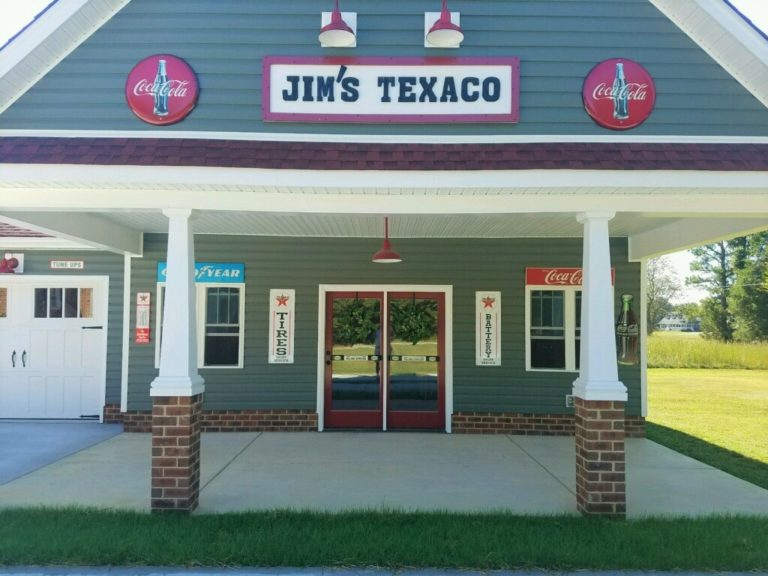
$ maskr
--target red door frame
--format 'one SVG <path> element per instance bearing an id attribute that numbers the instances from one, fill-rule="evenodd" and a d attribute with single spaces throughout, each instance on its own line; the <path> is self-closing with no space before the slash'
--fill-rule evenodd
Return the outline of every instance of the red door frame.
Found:
<path id="1" fill-rule="evenodd" d="M 389 394 L 389 383 L 379 382 L 379 407 L 375 410 L 332 410 L 332 381 L 333 365 L 329 355 L 332 351 L 333 337 L 333 302 L 335 298 L 376 298 L 381 302 L 382 335 L 381 350 L 388 350 L 388 332 L 384 328 L 389 324 L 389 310 L 383 304 L 391 298 L 398 299 L 425 298 L 438 300 L 438 395 L 436 411 L 394 411 L 387 409 L 386 420 L 388 429 L 404 428 L 417 429 L 445 429 L 446 394 L 445 389 L 445 292 L 409 291 L 383 291 L 326 291 L 325 337 L 324 348 L 325 359 L 324 372 L 324 426 L 331 428 L 361 428 L 384 429 L 384 396 Z M 388 365 L 385 374 L 389 380 Z"/>
<path id="2" fill-rule="evenodd" d="M 436 411 L 392 411 L 387 404 L 387 429 L 401 428 L 420 429 L 445 429 L 445 301 L 445 294 L 441 292 L 387 292 L 387 305 L 391 299 L 435 299 L 438 303 L 438 348 L 437 353 L 439 358 L 438 365 L 438 394 Z M 389 323 L 389 306 L 387 306 L 386 315 L 386 322 Z M 387 396 L 389 393 L 389 381 L 385 388 Z M 386 373 L 388 380 L 390 372 L 388 368 Z"/>
<path id="3" fill-rule="evenodd" d="M 329 357 L 332 351 L 333 337 L 333 301 L 337 298 L 369 298 L 378 299 L 380 303 L 382 323 L 384 318 L 384 292 L 370 292 L 340 291 L 340 292 L 326 292 L 326 305 L 324 354 L 325 359 L 324 394 L 324 416 L 325 426 L 335 428 L 366 428 L 381 429 L 383 420 L 383 394 L 381 378 L 379 382 L 379 405 L 377 410 L 333 410 L 332 397 L 332 380 L 333 366 L 332 361 Z"/>

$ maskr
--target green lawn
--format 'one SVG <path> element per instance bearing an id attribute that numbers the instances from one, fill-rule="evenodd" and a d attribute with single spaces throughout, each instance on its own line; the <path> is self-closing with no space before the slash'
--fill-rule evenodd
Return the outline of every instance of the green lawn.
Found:
<path id="1" fill-rule="evenodd" d="M 648 438 L 768 489 L 768 370 L 650 369 L 648 373 L 648 400 L 649 408 L 647 434 Z"/>
<path id="2" fill-rule="evenodd" d="M 768 370 L 768 342 L 758 343 L 726 343 L 714 340 L 704 339 L 700 333 L 688 333 L 656 331 L 648 339 L 648 365 L 652 368 L 702 368 Z"/>
<path id="3" fill-rule="evenodd" d="M 289 512 L 207 515 L 187 517 L 71 510 L 0 510 L 0 565 L 65 565 L 234 566 L 425 567 L 490 569 L 550 569 L 717 570 L 740 571 L 768 569 L 768 520 L 752 518 L 673 519 L 621 522 L 572 516 L 526 517 L 498 514 L 464 514 L 369 512 L 332 514 Z"/>

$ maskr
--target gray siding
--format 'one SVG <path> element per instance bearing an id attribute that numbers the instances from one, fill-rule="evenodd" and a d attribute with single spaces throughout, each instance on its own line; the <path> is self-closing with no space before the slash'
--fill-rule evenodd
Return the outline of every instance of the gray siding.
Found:
<path id="1" fill-rule="evenodd" d="M 320 49 L 317 40 L 321 10 L 330 10 L 331 2 L 312 0 L 134 0 L 67 58 L 0 117 L 1 128 L 156 130 L 134 117 L 123 100 L 126 75 L 138 61 L 154 53 L 170 53 L 186 59 L 197 72 L 202 89 L 198 107 L 186 120 L 163 130 L 262 132 L 413 134 L 610 134 L 591 120 L 582 108 L 581 90 L 584 77 L 595 64 L 610 57 L 632 58 L 645 66 L 655 78 L 658 96 L 652 117 L 630 134 L 687 135 L 765 135 L 768 130 L 768 111 L 672 23 L 645 0 L 451 0 L 451 10 L 460 11 L 467 39 L 459 50 L 423 49 L 423 12 L 439 10 L 438 0 L 390 0 L 382 2 L 346 0 L 342 9 L 358 12 L 358 48 L 345 50 Z M 356 56 L 518 56 L 521 60 L 520 124 L 423 126 L 264 124 L 261 120 L 261 60 L 264 55 L 326 56 L 336 54 Z"/>
<path id="2" fill-rule="evenodd" d="M 244 370 L 200 370 L 206 381 L 205 407 L 211 409 L 272 408 L 312 409 L 316 407 L 318 284 L 426 284 L 453 285 L 453 322 L 454 410 L 467 410 L 564 413 L 564 395 L 570 393 L 576 373 L 534 373 L 525 371 L 524 298 L 524 272 L 526 267 L 557 266 L 581 266 L 581 239 L 397 240 L 394 245 L 405 261 L 392 267 L 372 264 L 369 257 L 381 246 L 377 239 L 355 239 L 291 238 L 197 235 L 196 240 L 196 261 L 243 262 L 246 268 L 245 349 Z M 290 365 L 267 365 L 268 299 L 269 288 L 294 288 L 296 292 L 296 326 L 295 363 Z M 475 294 L 477 290 L 502 290 L 503 363 L 502 367 L 475 367 Z M 152 346 L 132 345 L 130 361 L 129 409 L 149 409 L 149 384 L 154 377 L 154 335 Z M 144 259 L 133 259 L 132 296 L 138 291 L 151 291 L 156 300 L 156 261 L 165 259 L 165 235 L 146 235 Z M 613 265 L 616 269 L 616 311 L 623 292 L 639 295 L 639 264 L 627 262 L 626 239 L 613 239 L 611 244 Z M 640 414 L 640 373 L 638 367 L 621 368 L 620 377 L 630 390 L 627 413 Z"/>
<path id="3" fill-rule="evenodd" d="M 121 255 L 105 252 L 77 251 L 42 251 L 20 250 L 24 255 L 24 275 L 49 275 L 53 277 L 86 275 L 87 276 L 109 276 L 106 384 L 106 404 L 120 404 L 121 380 L 123 313 L 124 261 Z M 51 271 L 50 266 L 51 259 L 62 260 L 83 260 L 85 264 L 84 270 Z"/>

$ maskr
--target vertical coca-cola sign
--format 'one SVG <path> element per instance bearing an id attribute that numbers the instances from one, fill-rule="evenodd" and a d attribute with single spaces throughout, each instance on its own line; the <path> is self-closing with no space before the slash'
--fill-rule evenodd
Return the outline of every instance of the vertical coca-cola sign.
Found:
<path id="1" fill-rule="evenodd" d="M 597 64 L 589 73 L 585 79 L 582 94 L 585 109 L 598 125 L 615 130 L 625 130 L 637 127 L 649 117 L 655 104 L 656 90 L 652 77 L 643 66 L 629 59 L 610 59 Z"/>
<path id="2" fill-rule="evenodd" d="M 183 59 L 167 54 L 157 54 L 144 59 L 134 66 L 127 78 L 125 88 L 126 101 L 134 114 L 145 122 L 156 125 L 169 125 L 180 121 L 186 117 L 196 105 L 199 92 L 199 86 L 195 72 Z"/>

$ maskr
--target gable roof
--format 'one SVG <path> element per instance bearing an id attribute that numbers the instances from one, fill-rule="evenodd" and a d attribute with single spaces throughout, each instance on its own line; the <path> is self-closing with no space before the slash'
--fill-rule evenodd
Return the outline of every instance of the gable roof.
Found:
<path id="1" fill-rule="evenodd" d="M 53 2 L 27 26 L 0 50 L 0 113 L 4 111 L 61 61 L 125 6 L 131 0 L 69 0 Z"/>
<path id="2" fill-rule="evenodd" d="M 0 50 L 0 114 L 9 107 L 49 71 L 123 8 L 131 0 L 66 0 L 52 3 L 31 23 Z M 764 105 L 768 108 L 768 40 L 725 0 L 648 0 L 716 61 Z"/>
<path id="3" fill-rule="evenodd" d="M 650 2 L 674 23 L 764 105 L 768 108 L 768 42 L 765 36 L 727 2 L 723 0 L 650 0 Z"/>

